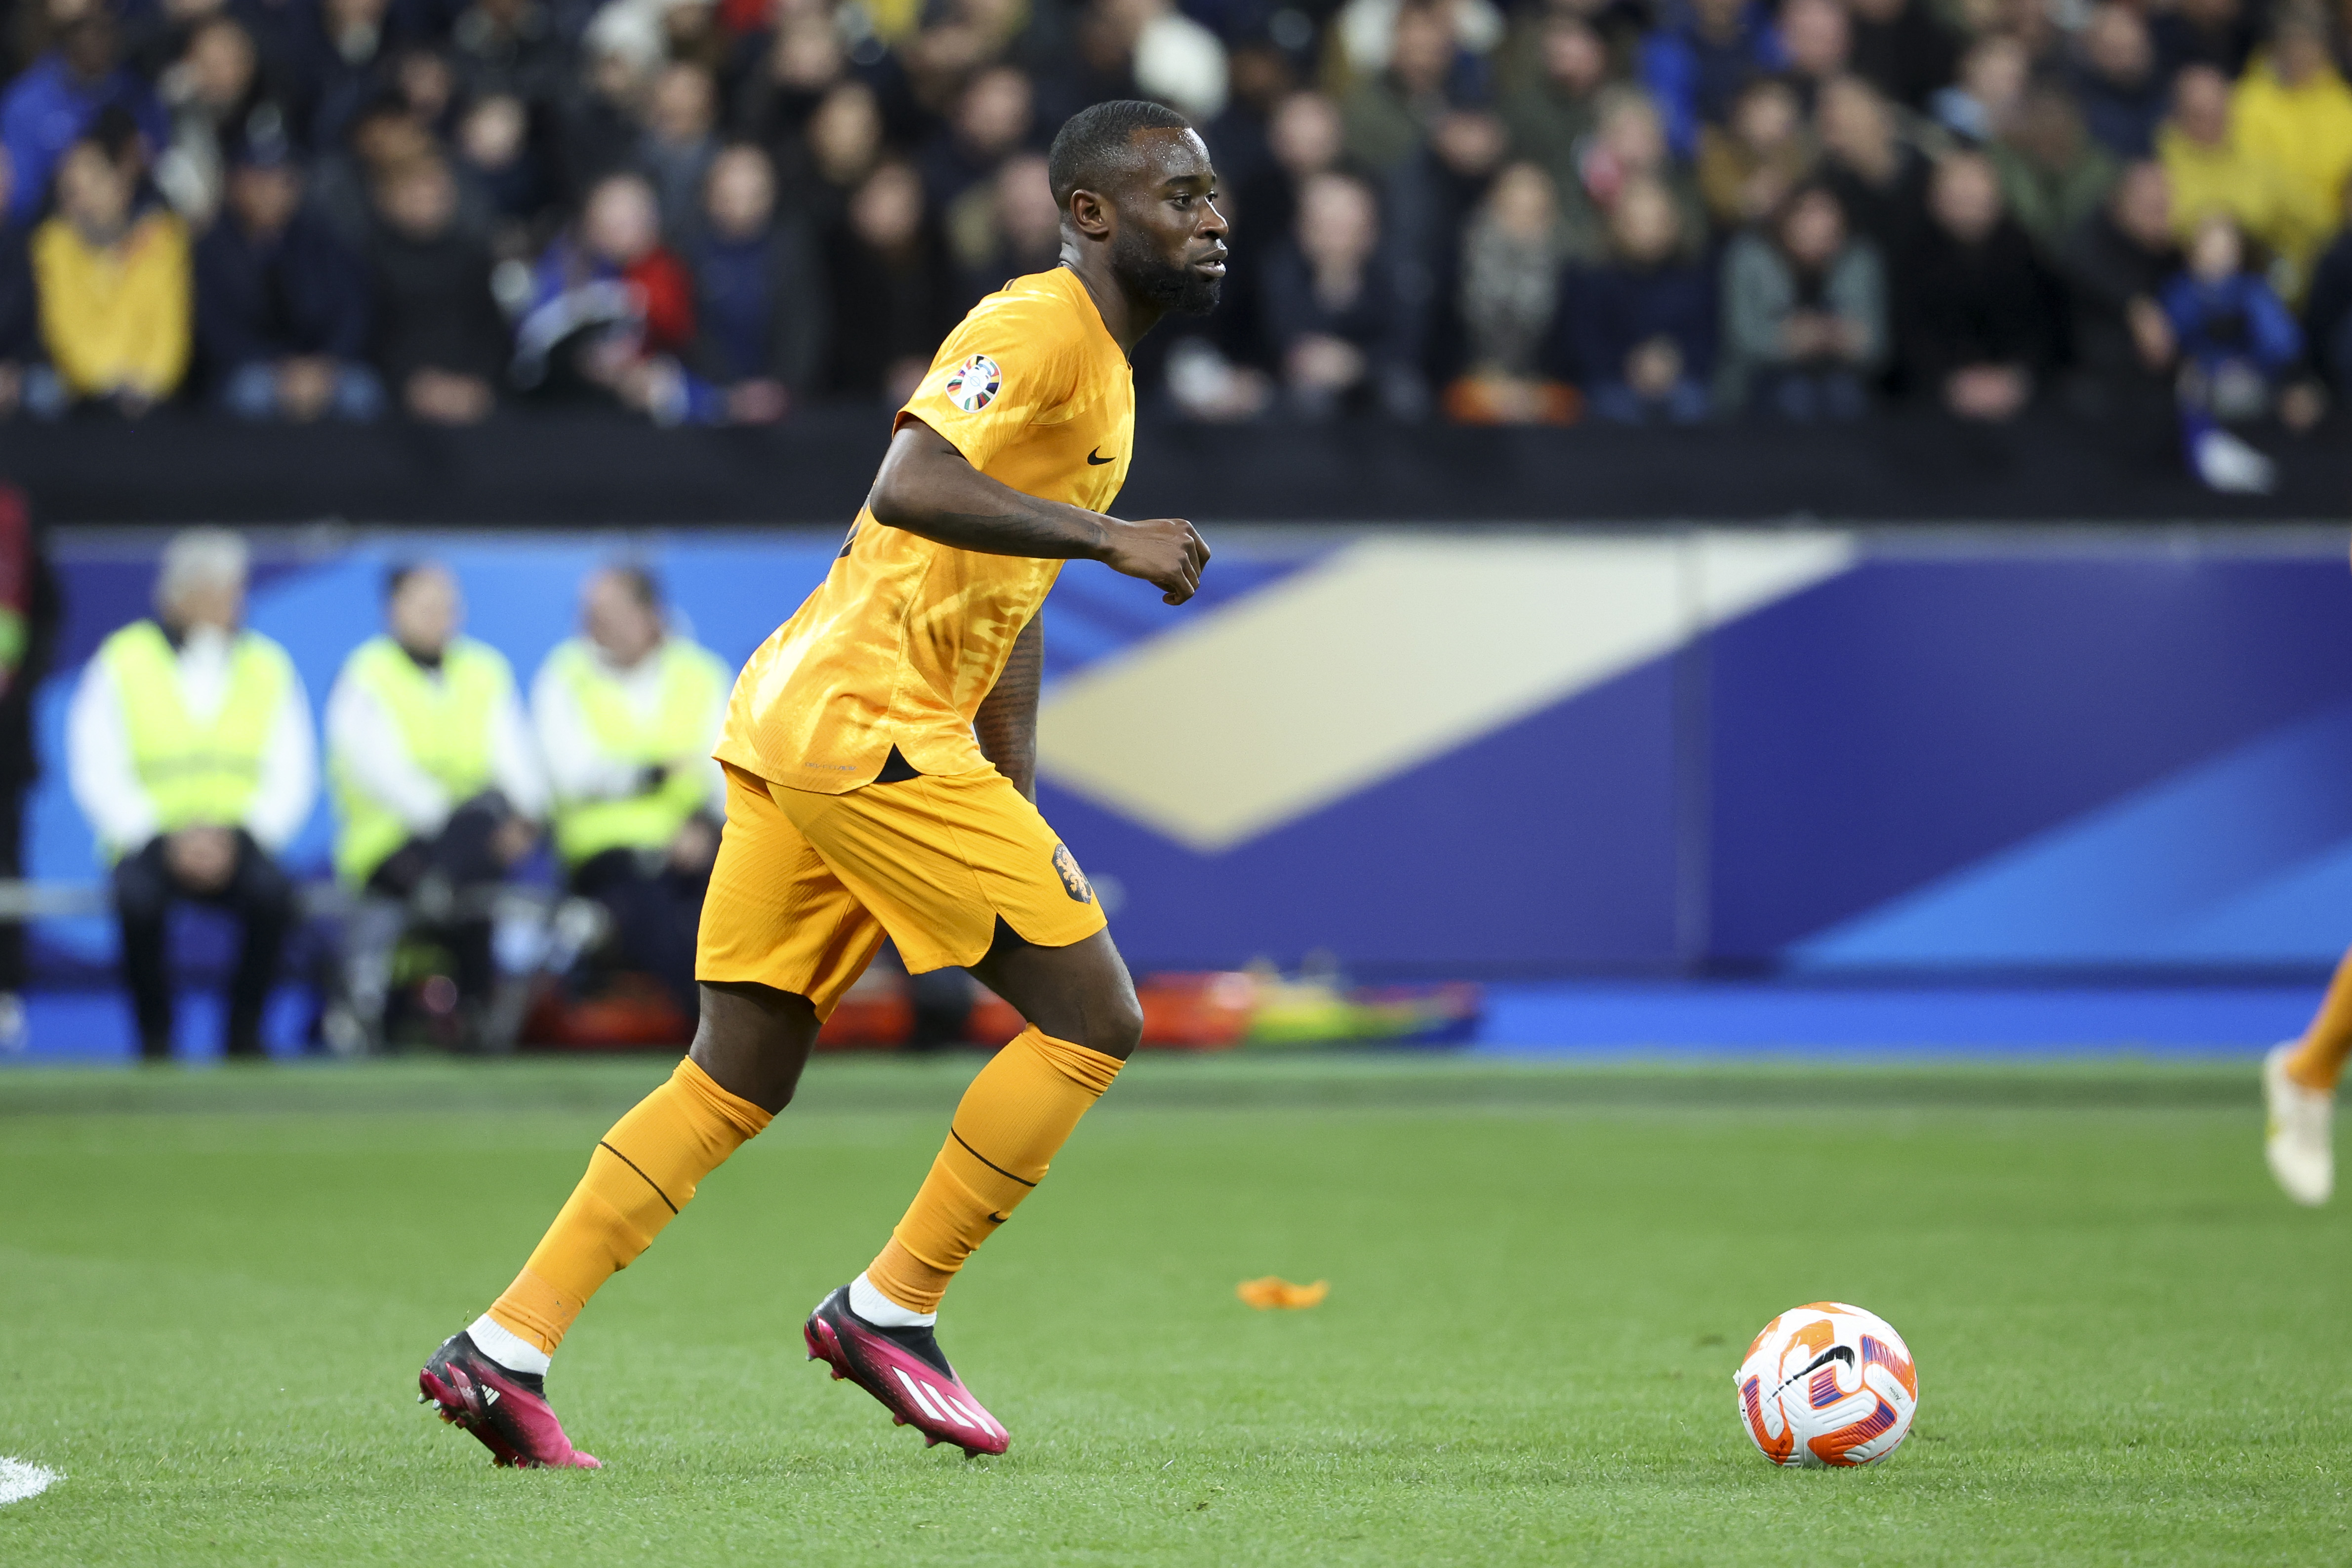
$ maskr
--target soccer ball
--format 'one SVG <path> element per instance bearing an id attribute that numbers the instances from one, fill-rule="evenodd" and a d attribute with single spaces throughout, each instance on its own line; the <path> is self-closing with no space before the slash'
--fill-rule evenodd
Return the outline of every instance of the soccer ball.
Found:
<path id="1" fill-rule="evenodd" d="M 1905 1342 L 1885 1321 L 1858 1307 L 1838 1302 L 1814 1302 L 1782 1312 L 1757 1334 L 1734 1378 L 1739 1417 L 1749 1437 L 1765 1456 L 1780 1466 L 1849 1467 L 1874 1464 L 1894 1451 L 1906 1437 L 1917 1408 L 1916 1364 Z"/>

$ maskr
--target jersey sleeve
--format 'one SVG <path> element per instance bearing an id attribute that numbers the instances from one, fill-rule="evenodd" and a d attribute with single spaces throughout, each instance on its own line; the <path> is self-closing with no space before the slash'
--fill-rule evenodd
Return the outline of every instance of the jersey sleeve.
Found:
<path id="1" fill-rule="evenodd" d="M 900 412 L 893 429 L 917 418 L 952 443 L 972 466 L 982 470 L 1034 421 L 1069 402 L 1075 389 L 1076 365 L 1066 313 L 1040 308 L 1045 302 L 1013 296 L 983 302 L 946 340 L 922 383 Z"/>

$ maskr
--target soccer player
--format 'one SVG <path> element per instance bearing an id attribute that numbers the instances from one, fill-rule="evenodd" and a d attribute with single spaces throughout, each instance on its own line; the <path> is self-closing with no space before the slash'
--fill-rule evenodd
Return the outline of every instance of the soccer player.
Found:
<path id="1" fill-rule="evenodd" d="M 807 1349 L 923 1435 L 974 1452 L 1003 1452 L 1009 1435 L 961 1383 L 933 1336 L 940 1298 L 969 1255 L 1011 1216 L 1139 1040 L 1139 1005 L 1088 882 L 1034 806 L 1034 721 L 1044 641 L 1037 610 L 1066 559 L 1091 559 L 1153 584 L 1171 605 L 1192 598 L 1210 552 L 1189 521 L 1108 517 L 1129 464 L 1134 405 L 1129 352 L 1162 316 L 1213 308 L 1224 273 L 1226 231 L 1205 146 L 1181 115 L 1151 103 L 1115 100 L 1081 111 L 1060 129 L 1047 160 L 1063 229 L 1060 267 L 1015 280 L 972 308 L 898 416 L 874 487 L 826 580 L 752 657 L 737 682 L 717 756 L 728 773 L 727 819 L 699 931 L 699 1024 L 688 1059 L 598 1144 L 585 1175 L 519 1275 L 488 1311 L 437 1349 L 419 1376 L 425 1396 L 509 1465 L 595 1467 L 567 1440 L 543 1394 L 550 1357 L 591 1294 L 644 1251 L 711 1171 L 788 1103 L 820 1024 L 888 936 L 913 972 L 965 967 L 1015 1007 L 1029 1025 L 976 1075 L 912 1204 L 866 1270 L 819 1302 L 803 1327 Z"/>

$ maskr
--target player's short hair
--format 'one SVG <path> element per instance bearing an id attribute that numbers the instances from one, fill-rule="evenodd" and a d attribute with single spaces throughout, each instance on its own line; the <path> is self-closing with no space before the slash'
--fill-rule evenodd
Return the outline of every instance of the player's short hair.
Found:
<path id="1" fill-rule="evenodd" d="M 1188 131 L 1193 129 L 1188 118 L 1165 105 L 1146 100 L 1118 99 L 1098 103 L 1078 112 L 1064 123 L 1052 142 L 1047 158 L 1049 182 L 1055 204 L 1066 211 L 1072 193 L 1080 189 L 1105 192 L 1137 162 L 1132 137 L 1145 131 Z"/>
<path id="2" fill-rule="evenodd" d="M 387 569 L 383 579 L 383 598 L 388 602 L 396 598 L 411 580 L 425 572 L 446 572 L 446 569 L 439 561 L 427 558 L 416 558 L 397 562 Z"/>
<path id="3" fill-rule="evenodd" d="M 660 580 L 651 569 L 640 563 L 630 561 L 607 563 L 603 570 L 619 583 L 641 609 L 658 613 L 664 607 L 664 595 Z"/>

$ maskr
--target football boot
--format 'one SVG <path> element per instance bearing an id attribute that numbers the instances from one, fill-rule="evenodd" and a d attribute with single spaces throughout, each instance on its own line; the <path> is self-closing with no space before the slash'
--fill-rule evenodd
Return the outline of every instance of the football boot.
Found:
<path id="1" fill-rule="evenodd" d="M 879 1401 L 900 1425 L 911 1426 L 925 1436 L 927 1447 L 945 1441 L 961 1448 L 967 1457 L 1005 1452 L 1010 1435 L 965 1387 L 939 1347 L 931 1327 L 884 1327 L 863 1319 L 851 1309 L 847 1285 L 830 1293 L 807 1318 L 803 1333 L 810 1359 L 827 1363 L 835 1380 L 847 1378 Z"/>
<path id="2" fill-rule="evenodd" d="M 420 1402 L 436 1405 L 441 1419 L 467 1431 L 489 1449 L 497 1465 L 507 1467 L 600 1469 L 600 1460 L 572 1447 L 545 1396 L 542 1376 L 509 1370 L 482 1353 L 467 1332 L 446 1340 L 419 1373 Z"/>

